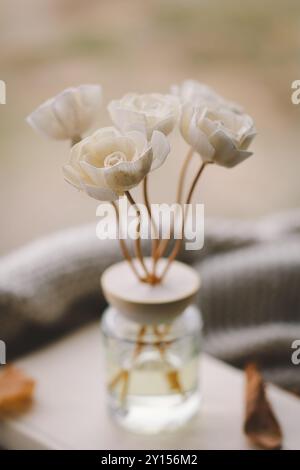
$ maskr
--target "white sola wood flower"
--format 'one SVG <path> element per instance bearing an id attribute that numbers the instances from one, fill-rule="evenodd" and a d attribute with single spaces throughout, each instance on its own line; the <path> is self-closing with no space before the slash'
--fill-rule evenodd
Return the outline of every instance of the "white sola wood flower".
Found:
<path id="1" fill-rule="evenodd" d="M 215 104 L 210 106 L 196 107 L 186 104 L 183 108 L 181 120 L 181 132 L 185 140 L 201 155 L 203 162 L 212 163 L 216 163 L 222 166 L 230 168 L 236 165 L 253 154 L 247 150 L 256 133 L 253 121 L 249 115 L 242 113 L 237 113 L 228 108 L 217 106 Z"/>
<path id="2" fill-rule="evenodd" d="M 123 133 L 112 127 L 107 127 L 97 131 L 91 136 L 86 138 L 72 148 L 69 162 L 63 168 L 65 179 L 75 187 L 86 192 L 89 196 L 102 201 L 111 201 L 117 199 L 127 191 L 138 185 L 149 172 L 161 166 L 170 151 L 168 140 L 161 132 L 155 130 L 149 143 L 144 133 L 137 131 Z"/>
<path id="3" fill-rule="evenodd" d="M 140 95 L 133 93 L 128 93 L 119 100 L 112 100 L 108 106 L 108 110 L 111 118 L 115 126 L 121 130 L 126 131 L 134 129 L 146 133 L 149 140 L 154 130 L 158 130 L 167 135 L 172 131 L 179 117 L 179 102 L 178 98 L 174 96 L 155 93 L 145 94 Z"/>
<path id="4" fill-rule="evenodd" d="M 59 94 L 45 102 L 41 105 L 27 117 L 27 121 L 35 130 L 48 137 L 53 139 L 64 140 L 78 140 L 82 134 L 89 130 L 94 123 L 102 100 L 102 89 L 100 85 L 81 85 L 77 87 L 67 88 Z"/>

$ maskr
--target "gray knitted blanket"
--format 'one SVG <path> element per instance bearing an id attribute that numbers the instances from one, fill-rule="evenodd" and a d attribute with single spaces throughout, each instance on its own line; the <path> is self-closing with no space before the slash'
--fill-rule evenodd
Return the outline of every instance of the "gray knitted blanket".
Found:
<path id="1" fill-rule="evenodd" d="M 288 213 L 250 222 L 219 220 L 207 220 L 205 230 L 205 247 L 199 252 L 188 251 L 182 254 L 181 259 L 195 266 L 201 274 L 203 282 L 199 300 L 204 319 L 204 347 L 208 352 L 237 366 L 241 366 L 250 359 L 256 360 L 261 366 L 266 378 L 286 388 L 300 392 L 300 365 L 293 365 L 291 359 L 292 352 L 291 345 L 295 339 L 300 339 L 300 211 L 296 210 Z M 117 241 L 99 241 L 95 234 L 95 224 L 67 230 L 36 241 L 0 259 L 0 339 L 6 341 L 8 359 L 71 329 L 100 315 L 105 305 L 99 284 L 99 278 L 104 269 L 121 258 Z"/>

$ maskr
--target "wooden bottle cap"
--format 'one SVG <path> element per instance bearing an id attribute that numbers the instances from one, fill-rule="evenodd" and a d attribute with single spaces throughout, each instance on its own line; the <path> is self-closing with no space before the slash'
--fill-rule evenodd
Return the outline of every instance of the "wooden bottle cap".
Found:
<path id="1" fill-rule="evenodd" d="M 121 313 L 122 313 L 132 320 L 140 323 L 157 324 L 171 321 L 186 308 L 195 301 L 195 298 L 200 286 L 200 278 L 195 269 L 185 264 L 178 261 L 173 262 L 162 283 L 154 285 L 152 285 L 139 281 L 134 274 L 127 261 L 122 261 L 106 269 L 101 278 L 101 285 L 107 301 Z M 167 261 L 162 257 L 157 264 L 157 273 L 161 273 Z M 146 266 L 151 267 L 152 261 L 150 257 L 145 259 Z"/>

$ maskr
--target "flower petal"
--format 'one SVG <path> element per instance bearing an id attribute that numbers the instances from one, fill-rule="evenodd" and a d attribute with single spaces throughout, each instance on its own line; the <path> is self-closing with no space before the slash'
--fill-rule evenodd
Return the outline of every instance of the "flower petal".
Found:
<path id="1" fill-rule="evenodd" d="M 99 85 L 81 85 L 77 88 L 78 98 L 78 114 L 79 118 L 78 125 L 78 134 L 81 135 L 90 129 L 96 119 L 99 110 L 102 102 L 102 87 Z"/>
<path id="2" fill-rule="evenodd" d="M 82 184 L 82 189 L 91 197 L 97 200 L 102 201 L 114 201 L 118 199 L 119 198 L 119 194 L 118 194 L 109 188 L 104 188 L 96 186 L 83 183 Z"/>
<path id="3" fill-rule="evenodd" d="M 54 115 L 52 107 L 53 99 L 50 99 L 41 105 L 26 118 L 26 120 L 31 127 L 39 133 L 49 138 L 55 139 L 62 140 L 66 138 L 66 131 L 64 127 L 61 122 L 57 120 L 56 116 Z"/>
<path id="4" fill-rule="evenodd" d="M 78 189 L 81 189 L 81 179 L 80 175 L 76 169 L 69 164 L 67 164 L 63 166 L 62 170 L 66 181 L 70 183 L 70 184 Z"/>
<path id="5" fill-rule="evenodd" d="M 150 147 L 144 154 L 137 159 L 133 161 L 127 162 L 122 162 L 115 165 L 111 167 L 104 169 L 105 176 L 108 186 L 118 193 L 123 191 L 129 190 L 138 185 L 150 170 L 152 162 L 152 152 Z"/>
<path id="6" fill-rule="evenodd" d="M 98 108 L 101 103 L 102 99 L 102 88 L 100 85 L 90 84 L 83 84 L 78 87 L 78 89 L 81 99 L 81 106 L 85 109 L 90 113 L 92 113 Z"/>
<path id="7" fill-rule="evenodd" d="M 100 187 L 107 188 L 108 188 L 105 177 L 104 167 L 98 168 L 83 160 L 81 161 L 80 162 L 80 166 L 83 171 L 91 180 L 91 182 Z"/>
<path id="8" fill-rule="evenodd" d="M 145 133 L 133 130 L 133 131 L 126 132 L 126 137 L 130 138 L 134 143 L 136 147 L 136 151 L 138 155 L 139 155 L 143 154 L 148 147 L 148 143 L 147 138 Z"/>
<path id="9" fill-rule="evenodd" d="M 108 108 L 109 113 L 114 125 L 120 129 L 124 132 L 132 130 L 137 130 L 141 132 L 146 133 L 147 129 L 147 125 L 145 117 L 142 113 L 139 113 L 129 109 L 123 108 L 120 105 L 120 101 L 114 100 L 109 103 Z"/>
<path id="10" fill-rule="evenodd" d="M 170 145 L 168 140 L 162 132 L 158 131 L 155 130 L 152 135 L 151 141 L 151 145 L 153 154 L 153 161 L 151 167 L 151 171 L 152 171 L 160 167 L 164 162 L 170 151 Z"/>
<path id="11" fill-rule="evenodd" d="M 246 135 L 245 135 L 241 142 L 240 147 L 241 150 L 247 150 L 254 138 L 257 134 L 256 131 L 254 131 L 250 133 Z"/>
<path id="12" fill-rule="evenodd" d="M 177 115 L 169 115 L 168 117 L 162 120 L 161 120 L 155 124 L 154 129 L 155 130 L 162 132 L 165 136 L 171 133 L 174 128 L 175 125 L 177 120 Z"/>
<path id="13" fill-rule="evenodd" d="M 189 103 L 195 106 L 214 105 L 221 105 L 226 107 L 237 113 L 243 113 L 243 108 L 239 105 L 225 99 L 221 96 L 212 88 L 200 82 L 195 80 L 190 79 L 185 81 L 179 86 L 171 86 L 171 93 L 180 96 L 182 103 Z"/>
<path id="14" fill-rule="evenodd" d="M 200 125 L 202 117 L 199 115 L 199 111 L 195 110 L 193 116 L 190 121 L 188 132 L 189 136 L 189 142 L 192 147 L 199 153 L 201 157 L 204 162 L 211 162 L 215 152 L 214 148 L 209 139 L 206 133 L 201 129 Z"/>
<path id="15" fill-rule="evenodd" d="M 99 140 L 103 138 L 112 138 L 120 136 L 121 134 L 119 130 L 112 126 L 106 126 L 108 127 L 104 127 L 94 132 L 92 136 L 88 137 L 88 139 L 92 138 L 95 140 Z"/>
<path id="16" fill-rule="evenodd" d="M 252 155 L 252 152 L 248 152 L 244 150 L 238 150 L 233 140 L 225 133 L 221 130 L 217 130 L 209 139 L 215 149 L 215 153 L 213 159 L 214 162 L 222 166 L 229 168 L 233 167 L 243 161 L 247 158 Z"/>
<path id="17" fill-rule="evenodd" d="M 77 90 L 73 88 L 70 88 L 65 90 L 56 97 L 53 102 L 53 112 L 57 119 L 65 129 L 66 138 L 71 139 L 76 136 L 82 134 L 81 121 L 81 109 L 80 96 Z"/>

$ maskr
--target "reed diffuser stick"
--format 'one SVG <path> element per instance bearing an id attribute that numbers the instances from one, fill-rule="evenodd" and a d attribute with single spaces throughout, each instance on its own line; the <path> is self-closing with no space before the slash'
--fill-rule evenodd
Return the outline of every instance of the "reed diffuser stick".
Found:
<path id="1" fill-rule="evenodd" d="M 181 238 L 180 238 L 176 241 L 172 251 L 169 256 L 165 267 L 160 277 L 160 283 L 163 280 L 172 262 L 176 257 L 178 254 L 181 247 L 183 241 L 185 224 L 186 214 L 184 214 L 182 222 Z M 201 165 L 193 181 L 186 200 L 186 205 L 188 205 L 189 204 L 191 200 L 196 186 L 204 170 L 207 163 L 203 162 Z"/>
<path id="2" fill-rule="evenodd" d="M 136 231 L 137 233 L 137 237 L 135 241 L 136 255 L 140 262 L 145 274 L 145 278 L 143 278 L 143 282 L 147 282 L 150 278 L 149 273 L 144 261 L 141 245 L 140 231 L 141 227 L 141 212 L 138 206 L 129 191 L 125 191 L 125 194 L 129 201 L 131 205 L 135 208 L 138 218 L 138 222 Z"/>
<path id="3" fill-rule="evenodd" d="M 126 259 L 135 275 L 137 277 L 139 281 L 142 281 L 142 278 L 138 272 L 134 264 L 131 256 L 128 250 L 125 240 L 119 237 L 118 237 L 122 253 L 125 259 Z M 111 203 L 115 210 L 117 223 L 117 227 L 121 226 L 120 225 L 120 216 L 118 207 L 116 203 L 115 202 L 111 202 Z"/>
<path id="4" fill-rule="evenodd" d="M 184 185 L 186 177 L 187 170 L 191 161 L 194 151 L 195 150 L 191 147 L 190 147 L 185 158 L 180 172 L 178 184 L 177 188 L 176 203 L 179 204 L 181 203 L 183 193 L 184 189 Z M 170 242 L 170 239 L 164 239 L 160 241 L 160 242 L 155 254 L 155 261 L 157 262 L 159 258 L 161 258 L 164 254 Z M 172 235 L 174 231 L 174 223 L 172 229 Z"/>

